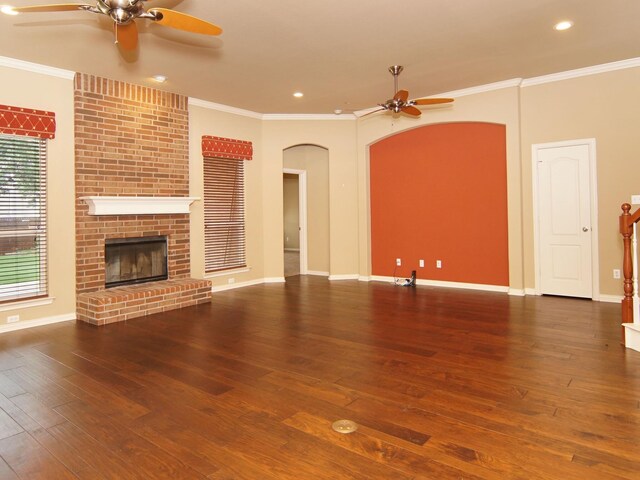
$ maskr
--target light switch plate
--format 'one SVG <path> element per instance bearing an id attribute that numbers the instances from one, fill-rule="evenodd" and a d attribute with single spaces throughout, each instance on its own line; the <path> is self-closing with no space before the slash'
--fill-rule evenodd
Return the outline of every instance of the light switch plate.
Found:
<path id="1" fill-rule="evenodd" d="M 640 195 L 632 195 L 631 200 L 631 204 L 634 205 L 640 205 Z"/>

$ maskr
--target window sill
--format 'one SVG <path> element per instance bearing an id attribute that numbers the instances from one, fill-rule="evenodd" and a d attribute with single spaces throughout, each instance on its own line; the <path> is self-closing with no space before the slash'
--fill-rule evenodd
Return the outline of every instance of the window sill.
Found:
<path id="1" fill-rule="evenodd" d="M 17 300 L 7 303 L 0 304 L 0 312 L 3 311 L 15 310 L 52 304 L 56 297 L 47 297 L 45 298 L 40 298 L 31 300 L 27 299 L 23 300 Z"/>
<path id="2" fill-rule="evenodd" d="M 207 279 L 237 274 L 249 272 L 251 271 L 251 267 L 244 267 L 242 268 L 227 270 L 219 272 L 215 272 L 209 273 L 204 275 L 204 278 Z"/>

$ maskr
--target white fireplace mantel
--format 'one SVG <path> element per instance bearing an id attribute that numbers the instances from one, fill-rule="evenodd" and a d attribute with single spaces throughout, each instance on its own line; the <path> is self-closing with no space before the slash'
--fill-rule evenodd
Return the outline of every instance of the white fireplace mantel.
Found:
<path id="1" fill-rule="evenodd" d="M 190 213 L 189 206 L 195 201 L 201 199 L 197 197 L 146 197 L 142 196 L 138 197 L 126 196 L 86 196 L 79 198 L 89 204 L 89 215 L 147 215 L 170 214 L 186 214 Z"/>

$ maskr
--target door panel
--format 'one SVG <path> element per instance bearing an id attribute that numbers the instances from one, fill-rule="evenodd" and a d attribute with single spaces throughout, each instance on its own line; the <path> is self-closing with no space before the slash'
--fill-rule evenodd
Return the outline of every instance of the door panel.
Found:
<path id="1" fill-rule="evenodd" d="M 540 293 L 579 297 L 592 298 L 591 208 L 589 146 L 585 145 L 547 148 L 538 151 L 537 162 L 538 194 L 540 274 Z"/>

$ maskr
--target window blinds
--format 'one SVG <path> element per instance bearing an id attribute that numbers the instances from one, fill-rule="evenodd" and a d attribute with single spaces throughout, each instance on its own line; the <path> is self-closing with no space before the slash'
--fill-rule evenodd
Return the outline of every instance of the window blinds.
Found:
<path id="1" fill-rule="evenodd" d="M 46 139 L 0 134 L 0 302 L 45 295 L 47 291 L 46 195 Z"/>
<path id="2" fill-rule="evenodd" d="M 214 158 L 204 157 L 204 203 L 205 225 L 205 271 L 208 273 L 246 266 L 245 247 L 244 188 L 244 160 Z"/>

